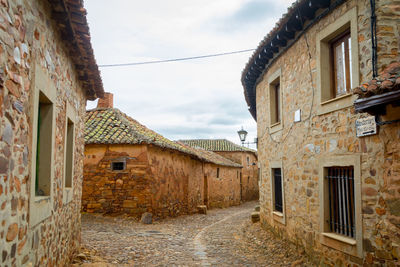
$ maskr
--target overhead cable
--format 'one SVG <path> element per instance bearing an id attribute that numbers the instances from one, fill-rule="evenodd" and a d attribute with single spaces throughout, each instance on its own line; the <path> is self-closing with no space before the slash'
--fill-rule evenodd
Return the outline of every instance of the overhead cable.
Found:
<path id="1" fill-rule="evenodd" d="M 162 60 L 157 60 L 140 62 L 124 63 L 108 64 L 98 65 L 98 67 L 113 67 L 134 66 L 139 65 L 154 64 L 181 61 L 193 60 L 197 59 L 215 57 L 229 55 L 243 53 L 253 51 L 256 49 L 247 49 L 245 50 L 240 50 L 236 51 L 228 52 L 213 54 L 197 56 L 181 58 L 170 59 Z"/>

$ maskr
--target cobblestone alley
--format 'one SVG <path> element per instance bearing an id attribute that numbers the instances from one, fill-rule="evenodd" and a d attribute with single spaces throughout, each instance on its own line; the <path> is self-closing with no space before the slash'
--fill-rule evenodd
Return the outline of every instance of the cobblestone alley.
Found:
<path id="1" fill-rule="evenodd" d="M 249 202 L 240 206 L 210 210 L 207 215 L 198 214 L 168 219 L 148 225 L 143 224 L 127 217 L 111 217 L 99 215 L 83 214 L 82 219 L 82 253 L 77 257 L 75 266 L 191 266 L 300 266 L 305 265 L 305 259 L 297 252 L 295 247 L 284 242 L 276 240 L 269 232 L 260 229 L 260 223 L 253 224 L 250 220 L 250 214 L 258 202 Z"/>

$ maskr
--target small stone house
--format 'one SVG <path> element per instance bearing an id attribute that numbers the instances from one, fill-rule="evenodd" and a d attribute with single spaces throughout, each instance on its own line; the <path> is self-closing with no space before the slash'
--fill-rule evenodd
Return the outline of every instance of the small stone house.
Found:
<path id="1" fill-rule="evenodd" d="M 224 139 L 194 139 L 190 140 L 180 140 L 180 142 L 196 148 L 199 148 L 214 152 L 239 164 L 243 166 L 242 170 L 239 174 L 240 184 L 240 197 L 241 201 L 245 201 L 254 200 L 258 199 L 259 195 L 258 180 L 258 171 L 257 152 L 254 150 L 236 144 L 228 140 Z"/>
<path id="2" fill-rule="evenodd" d="M 207 204 L 211 207 L 236 205 L 240 203 L 238 174 L 241 170 L 242 166 L 212 152 L 192 148 L 167 139 L 142 125 L 117 109 L 113 108 L 112 94 L 106 93 L 104 99 L 100 99 L 97 108 L 86 112 L 84 176 L 82 199 L 82 210 L 86 212 L 119 213 L 125 213 L 135 216 L 139 216 L 145 212 L 151 212 L 155 218 L 163 218 L 196 212 L 199 205 Z"/>
<path id="3" fill-rule="evenodd" d="M 260 216 L 262 225 L 303 247 L 316 265 L 343 266 L 397 266 L 400 260 L 400 145 L 399 72 L 398 68 L 400 41 L 400 11 L 397 1 L 381 0 L 369 1 L 365 0 L 313 1 L 300 0 L 294 3 L 261 42 L 249 60 L 242 74 L 242 81 L 246 101 L 258 127 L 258 153 L 261 172 L 260 195 Z M 371 81 L 361 87 L 360 82 Z"/>
<path id="4" fill-rule="evenodd" d="M 83 164 L 84 138 L 83 133 L 86 101 L 95 99 L 103 94 L 102 84 L 91 46 L 88 26 L 86 20 L 86 13 L 80 0 L 25 1 L 19 0 L 2 0 L 0 4 L 0 203 L 0 266 L 67 266 L 70 262 L 71 256 L 80 248 L 80 204 Z"/>

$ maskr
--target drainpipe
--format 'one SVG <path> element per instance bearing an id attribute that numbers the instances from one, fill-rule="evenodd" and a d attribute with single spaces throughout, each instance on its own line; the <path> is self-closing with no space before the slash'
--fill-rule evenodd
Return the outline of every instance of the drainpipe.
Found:
<path id="1" fill-rule="evenodd" d="M 375 0 L 370 0 L 371 11 L 371 15 L 370 19 L 371 23 L 371 31 L 372 51 L 372 62 L 373 78 L 377 77 L 378 76 L 377 69 L 377 44 L 376 27 L 376 23 L 375 4 Z"/>

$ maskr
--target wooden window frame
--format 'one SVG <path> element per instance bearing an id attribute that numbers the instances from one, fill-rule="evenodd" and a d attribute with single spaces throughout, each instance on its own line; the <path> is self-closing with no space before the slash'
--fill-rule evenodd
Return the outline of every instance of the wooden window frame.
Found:
<path id="1" fill-rule="evenodd" d="M 346 32 L 350 32 L 351 54 L 350 70 L 351 72 L 351 88 L 354 88 L 360 84 L 359 52 L 358 33 L 358 22 L 357 7 L 353 7 L 345 13 L 338 17 L 331 23 L 317 32 L 316 37 L 316 72 L 317 76 L 316 105 L 316 114 L 321 115 L 347 108 L 352 107 L 356 96 L 350 93 L 336 97 L 333 95 L 332 76 L 331 68 L 332 68 L 330 43 L 336 38 Z"/>
<path id="2" fill-rule="evenodd" d="M 352 61 L 350 52 L 351 50 L 351 36 L 350 29 L 347 30 L 340 34 L 334 38 L 329 42 L 330 47 L 331 81 L 331 87 L 332 93 L 331 91 L 332 98 L 336 98 L 347 94 L 351 92 L 351 67 L 350 62 Z M 345 77 L 346 81 L 345 85 L 346 87 L 344 93 L 338 93 L 337 74 L 337 70 L 336 57 L 335 48 L 342 43 L 346 46 L 344 47 L 345 57 L 344 56 L 345 62 Z M 350 43 L 350 49 L 349 46 L 349 41 Z"/>

